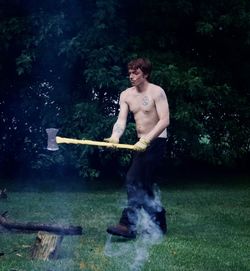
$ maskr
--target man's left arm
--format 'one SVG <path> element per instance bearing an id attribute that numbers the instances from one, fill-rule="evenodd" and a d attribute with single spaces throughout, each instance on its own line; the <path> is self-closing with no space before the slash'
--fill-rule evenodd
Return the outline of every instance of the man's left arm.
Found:
<path id="1" fill-rule="evenodd" d="M 151 141 L 159 136 L 168 126 L 170 121 L 169 114 L 169 107 L 167 97 L 163 89 L 161 88 L 160 87 L 155 96 L 155 103 L 156 109 L 158 116 L 159 120 L 158 121 L 154 127 L 145 137 L 146 140 L 150 142 Z"/>

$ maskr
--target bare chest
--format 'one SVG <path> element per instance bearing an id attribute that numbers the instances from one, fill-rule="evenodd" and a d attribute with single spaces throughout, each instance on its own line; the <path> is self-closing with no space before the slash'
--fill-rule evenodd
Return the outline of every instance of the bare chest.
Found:
<path id="1" fill-rule="evenodd" d="M 149 95 L 143 95 L 139 94 L 141 95 L 133 95 L 127 99 L 127 103 L 129 107 L 129 110 L 134 114 L 136 114 L 140 112 L 147 114 L 148 113 L 155 112 L 155 104 L 153 98 Z"/>

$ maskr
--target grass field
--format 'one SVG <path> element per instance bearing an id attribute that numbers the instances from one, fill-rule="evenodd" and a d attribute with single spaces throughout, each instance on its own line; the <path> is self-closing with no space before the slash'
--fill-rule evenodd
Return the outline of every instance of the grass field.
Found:
<path id="1" fill-rule="evenodd" d="M 245 271 L 250 270 L 250 184 L 248 180 L 235 179 L 233 182 L 220 184 L 211 183 L 179 184 L 168 184 L 161 187 L 161 195 L 162 201 L 167 210 L 169 230 L 168 235 L 153 242 L 140 236 L 135 241 L 127 241 L 109 236 L 106 232 L 106 226 L 117 222 L 125 200 L 125 193 L 123 189 L 102 183 L 96 185 L 75 181 L 59 184 L 58 180 L 48 180 L 41 182 L 28 182 L 21 180 L 14 182 L 2 180 L 0 184 L 8 188 L 8 200 L 0 200 L 0 213 L 7 211 L 10 218 L 19 222 L 31 222 L 80 225 L 84 228 L 84 236 L 64 236 L 58 259 L 49 261 L 35 260 L 30 259 L 30 251 L 35 240 L 36 234 L 6 233 L 0 233 L 0 252 L 5 253 L 0 258 L 0 271 L 72 271 L 76 270 L 93 271 L 185 271 L 229 271 L 234 270 Z"/>

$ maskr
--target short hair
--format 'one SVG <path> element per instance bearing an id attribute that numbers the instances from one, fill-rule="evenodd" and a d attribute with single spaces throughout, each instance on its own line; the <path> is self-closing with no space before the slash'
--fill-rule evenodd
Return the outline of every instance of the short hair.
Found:
<path id="1" fill-rule="evenodd" d="M 152 69 L 152 65 L 148 58 L 139 58 L 137 59 L 131 60 L 128 64 L 128 69 L 130 69 L 135 70 L 139 68 L 144 73 L 142 74 L 147 75 L 147 78 L 149 81 Z"/>

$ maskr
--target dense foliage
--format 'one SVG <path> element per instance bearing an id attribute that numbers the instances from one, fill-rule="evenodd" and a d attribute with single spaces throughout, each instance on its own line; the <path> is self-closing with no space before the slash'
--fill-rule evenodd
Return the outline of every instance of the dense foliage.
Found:
<path id="1" fill-rule="evenodd" d="M 116 0 L 78 1 L 50 0 L 38 1 L 11 0 L 1 6 L 0 13 L 0 69 L 1 73 L 0 108 L 0 163 L 3 170 L 18 168 L 48 168 L 54 165 L 73 165 L 81 175 L 96 177 L 112 164 L 114 168 L 121 170 L 129 161 L 130 153 L 113 151 L 87 147 L 63 147 L 60 152 L 51 154 L 45 149 L 46 143 L 45 127 L 61 127 L 60 134 L 65 136 L 100 140 L 109 135 L 117 113 L 119 93 L 128 86 L 126 64 L 133 57 L 145 56 L 150 58 L 154 67 L 152 82 L 162 85 L 168 97 L 171 113 L 167 158 L 176 163 L 185 163 L 189 161 L 200 161 L 211 164 L 238 167 L 246 166 L 250 148 L 249 110 L 250 66 L 250 3 L 246 0 L 219 1 L 169 0 L 120 1 Z M 135 141 L 132 117 L 128 131 L 121 141 L 128 143 Z"/>

